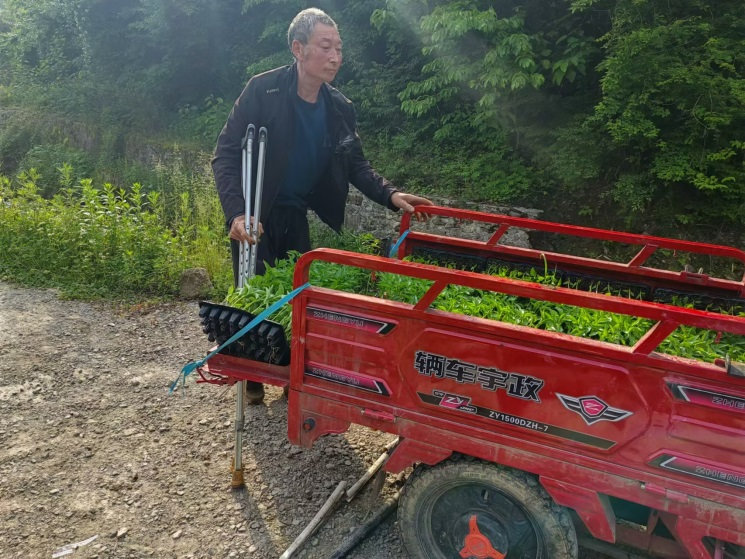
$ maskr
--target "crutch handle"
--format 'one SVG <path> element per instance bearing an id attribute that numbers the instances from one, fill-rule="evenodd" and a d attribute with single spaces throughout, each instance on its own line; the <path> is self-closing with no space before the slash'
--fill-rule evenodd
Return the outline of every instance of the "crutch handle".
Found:
<path id="1" fill-rule="evenodd" d="M 241 149 L 245 149 L 249 141 L 253 141 L 255 133 L 255 125 L 250 123 L 247 127 L 246 132 L 243 138 L 242 137 Z"/>

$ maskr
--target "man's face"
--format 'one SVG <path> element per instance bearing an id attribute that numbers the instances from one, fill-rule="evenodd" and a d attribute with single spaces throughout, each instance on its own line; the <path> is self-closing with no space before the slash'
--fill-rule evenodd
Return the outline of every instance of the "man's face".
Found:
<path id="1" fill-rule="evenodd" d="M 293 44 L 293 52 L 302 66 L 305 74 L 309 77 L 325 82 L 332 82 L 342 63 L 342 43 L 338 31 L 332 26 L 316 24 L 307 45 L 301 45 L 297 40 Z"/>

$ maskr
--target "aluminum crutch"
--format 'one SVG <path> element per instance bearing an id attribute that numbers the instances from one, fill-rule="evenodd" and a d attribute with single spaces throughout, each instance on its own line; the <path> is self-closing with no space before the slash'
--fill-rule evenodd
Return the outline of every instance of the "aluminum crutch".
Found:
<path id="1" fill-rule="evenodd" d="M 249 123 L 242 144 L 242 189 L 244 197 L 244 206 L 245 228 L 247 233 L 250 234 L 251 198 L 252 166 L 253 161 L 252 150 L 255 131 L 255 126 Z M 250 247 L 249 243 L 241 240 L 239 250 L 238 287 L 242 288 L 248 280 L 248 262 L 250 251 Z"/>
<path id="2" fill-rule="evenodd" d="M 251 224 L 250 233 L 256 242 L 250 246 L 250 251 L 248 271 L 248 281 L 255 276 L 257 262 L 258 256 L 257 257 L 259 234 L 260 214 L 262 199 L 265 163 L 266 149 L 268 141 L 268 133 L 265 127 L 259 128 L 259 146 L 258 161 L 253 220 Z"/>
<path id="3" fill-rule="evenodd" d="M 241 488 L 245 486 L 242 464 L 242 439 L 245 421 L 244 410 L 245 381 L 238 381 L 236 387 L 235 442 L 235 453 L 233 462 L 231 486 L 235 489 Z M 244 212 L 246 232 L 249 232 L 249 227 L 251 211 L 251 198 L 252 164 L 253 160 L 252 151 L 255 128 L 254 124 L 248 124 L 242 143 L 242 165 L 241 184 L 244 197 Z M 238 287 L 242 289 L 248 280 L 248 262 L 250 254 L 250 245 L 245 241 L 240 241 L 239 248 Z"/>
<path id="4" fill-rule="evenodd" d="M 239 273 L 239 287 L 246 285 L 255 276 L 257 257 L 257 245 L 259 238 L 259 228 L 266 148 L 268 134 L 266 128 L 262 127 L 259 131 L 259 151 L 255 197 L 252 215 L 251 208 L 252 150 L 255 127 L 251 124 L 247 129 L 242 156 L 243 160 L 243 184 L 246 231 L 255 241 L 251 246 L 245 241 L 241 243 Z M 243 433 L 245 422 L 244 409 L 245 381 L 239 381 L 236 385 L 236 406 L 235 437 L 232 486 L 234 489 L 245 487 L 242 464 L 242 451 Z"/>

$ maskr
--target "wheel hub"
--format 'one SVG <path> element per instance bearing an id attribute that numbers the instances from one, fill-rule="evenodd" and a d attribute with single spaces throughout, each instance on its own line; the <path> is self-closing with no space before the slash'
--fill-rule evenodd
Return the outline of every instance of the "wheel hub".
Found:
<path id="1" fill-rule="evenodd" d="M 469 532 L 465 538 L 464 547 L 460 552 L 460 556 L 464 559 L 474 558 L 479 559 L 504 559 L 506 555 L 495 549 L 489 539 L 480 532 L 477 523 L 478 519 L 477 515 L 472 515 L 469 520 Z"/>

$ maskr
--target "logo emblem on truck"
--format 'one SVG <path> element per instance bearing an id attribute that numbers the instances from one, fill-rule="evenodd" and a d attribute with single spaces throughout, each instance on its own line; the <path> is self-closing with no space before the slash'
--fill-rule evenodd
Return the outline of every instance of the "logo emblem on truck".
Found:
<path id="1" fill-rule="evenodd" d="M 616 422 L 631 416 L 632 412 L 608 406 L 608 404 L 601 399 L 595 396 L 585 396 L 577 398 L 556 393 L 557 396 L 561 402 L 567 409 L 580 415 L 588 425 L 601 421 L 607 421 Z"/>

